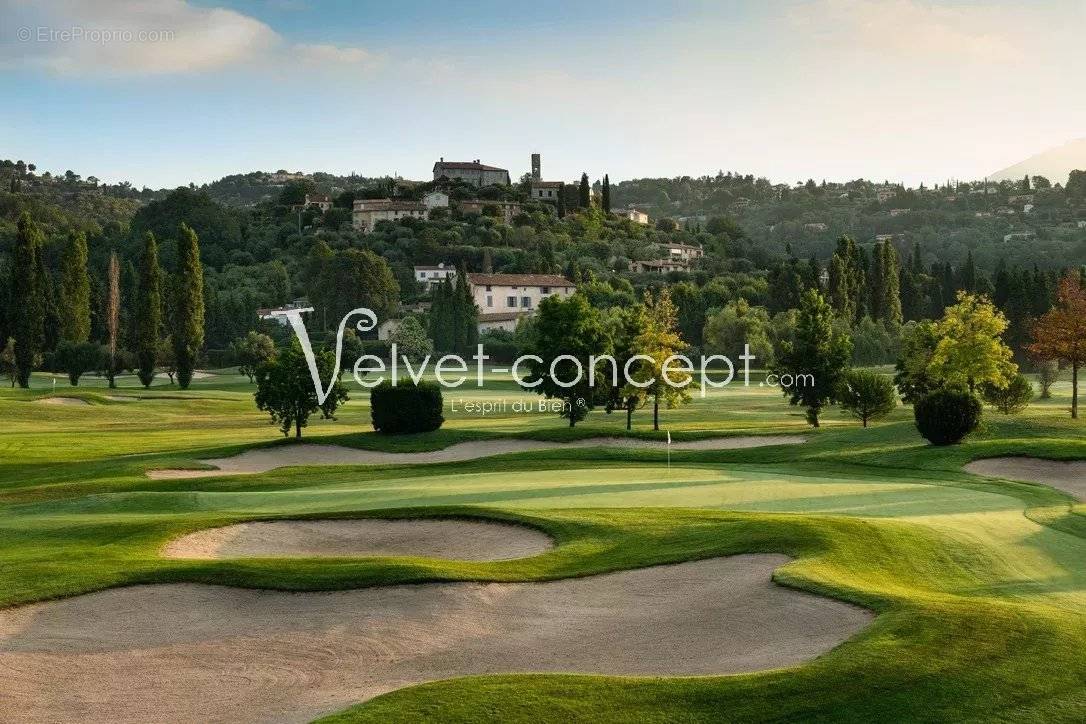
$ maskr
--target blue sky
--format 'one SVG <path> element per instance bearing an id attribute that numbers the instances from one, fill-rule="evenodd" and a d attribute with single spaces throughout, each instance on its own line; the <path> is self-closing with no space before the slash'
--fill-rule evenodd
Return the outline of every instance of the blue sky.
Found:
<path id="1" fill-rule="evenodd" d="M 915 182 L 979 177 L 1052 145 L 1086 135 L 1086 96 L 1080 89 L 1086 62 L 1086 11 L 1082 2 L 927 2 L 920 0 L 779 0 L 767 2 L 478 2 L 148 1 L 0 0 L 0 87 L 10 102 L 0 116 L 1 155 L 33 161 L 43 170 L 66 170 L 156 187 L 214 180 L 228 173 L 284 168 L 425 178 L 436 158 L 483 160 L 521 174 L 532 151 L 543 153 L 545 176 L 560 179 L 609 173 L 613 179 L 737 170 L 785 181 L 866 177 Z M 99 34 L 95 40 L 56 36 L 67 30 Z"/>

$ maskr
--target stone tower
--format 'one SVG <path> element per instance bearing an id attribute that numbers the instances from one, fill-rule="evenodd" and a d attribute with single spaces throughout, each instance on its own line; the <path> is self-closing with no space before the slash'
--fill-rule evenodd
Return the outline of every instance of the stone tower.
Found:
<path id="1" fill-rule="evenodd" d="M 538 181 L 542 180 L 541 171 L 541 157 L 539 153 L 533 153 L 531 156 L 531 174 L 532 180 Z"/>

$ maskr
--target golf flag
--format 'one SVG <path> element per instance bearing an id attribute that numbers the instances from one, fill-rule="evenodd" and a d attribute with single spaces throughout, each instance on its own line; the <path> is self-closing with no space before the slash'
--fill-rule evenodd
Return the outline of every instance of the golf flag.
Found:
<path id="1" fill-rule="evenodd" d="M 670 430 L 666 430 L 667 438 L 667 463 L 668 471 L 670 471 L 670 453 L 671 439 Z"/>
<path id="2" fill-rule="evenodd" d="M 667 443 L 670 447 L 672 440 L 671 442 L 671 437 L 670 432 L 671 431 L 667 430 Z"/>

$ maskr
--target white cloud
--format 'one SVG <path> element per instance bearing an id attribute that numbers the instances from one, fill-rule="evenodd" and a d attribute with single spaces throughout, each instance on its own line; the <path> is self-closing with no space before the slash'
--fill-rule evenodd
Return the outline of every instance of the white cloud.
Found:
<path id="1" fill-rule="evenodd" d="M 998 59 L 1004 61 L 1022 56 L 1023 52 L 1014 35 L 1015 22 L 1003 9 L 974 6 L 947 7 L 917 0 L 811 0 L 793 9 L 791 19 L 800 28 L 826 36 L 838 36 L 842 42 L 859 44 L 867 48 L 912 58 L 937 57 L 937 61 Z"/>
<path id="2" fill-rule="evenodd" d="M 39 68 L 63 75 L 94 76 L 129 76 L 197 73 L 247 65 L 271 66 L 297 59 L 323 67 L 373 65 L 374 57 L 364 49 L 346 46 L 302 44 L 292 45 L 268 25 L 255 18 L 230 9 L 194 6 L 185 0 L 145 0 L 137 4 L 120 0 L 101 0 L 93 3 L 74 0 L 48 0 L 31 4 L 22 0 L 0 0 L 0 14 L 17 19 L 12 25 L 19 28 L 17 37 L 0 49 L 0 63 L 8 67 L 26 66 Z"/>
<path id="3" fill-rule="evenodd" d="M 324 67 L 341 66 L 372 68 L 380 62 L 378 56 L 362 48 L 349 46 L 339 46 L 331 44 L 296 44 L 292 49 L 293 54 L 301 62 Z"/>

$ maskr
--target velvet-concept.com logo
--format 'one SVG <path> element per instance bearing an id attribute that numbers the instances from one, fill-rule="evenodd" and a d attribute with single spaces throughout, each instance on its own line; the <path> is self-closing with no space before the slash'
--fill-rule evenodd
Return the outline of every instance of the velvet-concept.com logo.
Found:
<path id="1" fill-rule="evenodd" d="M 558 387 L 572 388 L 586 381 L 590 387 L 594 387 L 600 371 L 613 387 L 622 384 L 644 389 L 660 381 L 675 388 L 699 387 L 699 397 L 705 397 L 709 389 L 725 387 L 734 381 L 737 373 L 736 366 L 728 356 L 719 354 L 701 355 L 697 366 L 687 355 L 673 354 L 661 362 L 659 379 L 640 380 L 633 370 L 642 362 L 657 363 L 649 354 L 634 354 L 622 363 L 609 354 L 592 355 L 585 361 L 567 353 L 552 357 L 547 372 Z M 344 315 L 337 328 L 334 373 L 326 386 L 322 381 L 302 315 L 314 309 L 310 307 L 276 311 L 272 313 L 287 319 L 298 338 L 311 374 L 319 405 L 323 404 L 334 386 L 342 366 L 343 337 L 349 321 L 356 316 L 355 330 L 365 333 L 375 329 L 378 321 L 375 312 L 366 308 L 357 308 Z M 388 380 L 394 385 L 401 379 L 408 379 L 417 385 L 431 369 L 432 355 L 427 355 L 416 364 L 398 354 L 397 344 L 393 343 L 390 349 L 390 360 L 371 354 L 362 354 L 353 362 L 352 371 L 356 383 L 363 388 L 373 388 Z M 438 384 L 446 388 L 459 388 L 473 378 L 477 387 L 483 387 L 486 362 L 491 359 L 485 352 L 484 345 L 480 343 L 470 361 L 457 354 L 446 354 L 433 361 L 432 372 Z M 518 357 L 510 367 L 489 367 L 491 373 L 506 374 L 521 387 L 530 389 L 542 383 L 542 378 L 528 379 L 525 374 L 528 363 L 543 365 L 545 360 L 537 355 L 529 354 Z M 744 351 L 738 358 L 742 365 L 739 371 L 744 386 L 750 386 L 751 364 L 756 358 L 744 343 Z M 575 373 L 563 379 L 557 375 L 557 366 L 568 361 Z M 724 375 L 714 380 L 707 372 L 715 363 Z"/>

